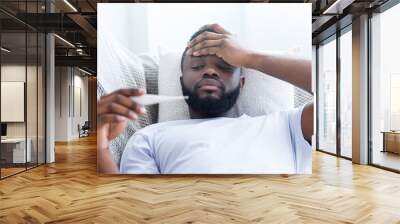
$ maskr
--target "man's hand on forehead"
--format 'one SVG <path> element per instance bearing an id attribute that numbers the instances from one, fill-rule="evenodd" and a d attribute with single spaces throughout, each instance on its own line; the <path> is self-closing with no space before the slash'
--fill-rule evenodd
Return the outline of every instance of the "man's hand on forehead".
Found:
<path id="1" fill-rule="evenodd" d="M 208 29 L 208 28 L 213 30 L 218 33 L 223 34 L 231 34 L 231 33 L 227 31 L 218 24 L 207 24 L 203 26 L 198 30 L 201 30 Z"/>
<path id="2" fill-rule="evenodd" d="M 191 41 L 189 41 L 187 54 L 197 57 L 198 56 L 216 55 L 225 61 L 229 64 L 238 67 L 246 67 L 248 63 L 251 53 L 250 51 L 241 47 L 233 37 L 233 35 L 217 24 L 212 24 L 206 25 L 199 29 L 202 30 L 209 28 L 215 31 L 215 32 L 206 31 L 200 34 Z"/>

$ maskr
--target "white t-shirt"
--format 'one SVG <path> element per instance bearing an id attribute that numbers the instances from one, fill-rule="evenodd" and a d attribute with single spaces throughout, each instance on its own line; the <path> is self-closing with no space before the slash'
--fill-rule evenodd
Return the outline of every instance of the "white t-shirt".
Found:
<path id="1" fill-rule="evenodd" d="M 228 118 L 196 119 L 171 121 L 150 125 L 136 132 L 128 141 L 121 159 L 120 172 L 132 174 L 291 174 L 296 173 L 307 174 L 311 173 L 312 161 L 312 152 L 310 144 L 304 139 L 301 127 L 301 115 L 304 107 L 275 113 L 262 116 L 250 117 L 246 115 L 236 118 Z"/>

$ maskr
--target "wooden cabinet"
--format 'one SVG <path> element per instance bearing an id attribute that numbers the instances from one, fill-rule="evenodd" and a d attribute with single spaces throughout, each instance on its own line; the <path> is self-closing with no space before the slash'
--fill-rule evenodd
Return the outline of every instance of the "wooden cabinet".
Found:
<path id="1" fill-rule="evenodd" d="M 382 132 L 383 134 L 383 152 L 390 152 L 400 154 L 400 133 L 399 131 L 395 132 L 391 132 Z"/>

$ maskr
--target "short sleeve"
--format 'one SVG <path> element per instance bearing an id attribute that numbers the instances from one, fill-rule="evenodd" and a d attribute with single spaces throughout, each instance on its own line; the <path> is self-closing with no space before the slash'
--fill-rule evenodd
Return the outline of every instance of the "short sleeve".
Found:
<path id="1" fill-rule="evenodd" d="M 154 151 L 151 146 L 146 136 L 139 133 L 135 133 L 129 140 L 126 145 L 123 153 L 121 158 L 120 169 L 120 173 L 125 174 L 160 174 L 154 155 Z"/>
<path id="2" fill-rule="evenodd" d="M 312 153 L 311 146 L 304 138 L 301 125 L 301 118 L 303 110 L 305 105 L 300 107 L 289 111 L 288 116 L 289 114 L 289 122 L 291 138 L 294 150 L 296 161 L 296 173 L 301 174 L 312 174 Z"/>

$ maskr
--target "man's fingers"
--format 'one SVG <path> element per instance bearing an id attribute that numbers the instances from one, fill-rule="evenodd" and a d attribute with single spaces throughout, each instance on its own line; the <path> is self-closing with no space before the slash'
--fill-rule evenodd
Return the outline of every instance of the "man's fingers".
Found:
<path id="1" fill-rule="evenodd" d="M 218 53 L 218 52 L 220 48 L 218 47 L 210 47 L 208 48 L 204 48 L 200 50 L 196 51 L 193 52 L 193 55 L 196 56 L 214 55 L 221 56 Z"/>
<path id="2" fill-rule="evenodd" d="M 98 117 L 99 121 L 104 124 L 105 123 L 115 123 L 128 121 L 128 118 L 125 117 L 117 114 L 113 114 L 109 113 L 111 114 L 104 114 Z"/>
<path id="3" fill-rule="evenodd" d="M 213 47 L 217 47 L 222 45 L 224 41 L 223 39 L 220 39 L 216 40 L 203 40 L 203 41 L 198 43 L 191 48 L 191 50 L 192 52 L 197 51 L 204 48 Z"/>
<path id="4" fill-rule="evenodd" d="M 137 119 L 138 115 L 137 117 L 136 111 L 133 110 L 115 102 L 113 102 L 103 107 L 99 113 L 99 115 L 106 114 L 117 114 L 121 116 L 123 116 L 129 119 Z"/>
<path id="5" fill-rule="evenodd" d="M 215 24 L 209 24 L 205 25 L 200 29 L 203 30 L 201 29 L 205 29 L 209 28 L 212 29 L 216 32 L 222 34 L 232 34 L 226 30 L 221 26 L 219 24 L 213 23 Z"/>
<path id="6" fill-rule="evenodd" d="M 144 94 L 145 92 L 145 90 L 143 89 L 129 88 L 127 89 L 121 89 L 117 91 L 116 92 L 116 93 L 124 95 L 129 97 L 132 96 L 139 96 Z"/>
<path id="7" fill-rule="evenodd" d="M 203 25 L 199 30 L 203 30 L 209 25 L 211 24 L 205 24 L 207 25 Z"/>
<path id="8" fill-rule="evenodd" d="M 101 99 L 98 104 L 98 109 L 97 113 L 100 114 L 107 113 L 109 110 L 110 104 L 115 103 L 119 104 L 139 114 L 143 114 L 145 112 L 141 111 L 141 109 L 142 107 L 136 103 L 130 98 L 124 95 L 115 93 L 110 96 L 106 98 Z"/>
<path id="9" fill-rule="evenodd" d="M 196 37 L 191 41 L 190 41 L 188 46 L 189 48 L 192 47 L 198 43 L 203 41 L 204 40 L 216 40 L 221 39 L 227 37 L 223 34 L 220 34 L 206 31 L 202 33 Z"/>
<path id="10" fill-rule="evenodd" d="M 111 93 L 101 96 L 100 100 L 105 100 L 111 98 L 115 95 L 118 94 L 126 96 L 139 96 L 144 94 L 145 92 L 145 90 L 143 89 L 128 88 L 126 88 L 128 89 L 121 89 Z"/>

